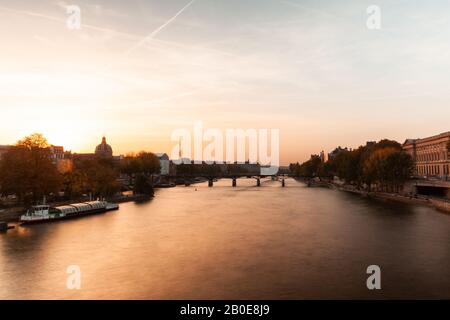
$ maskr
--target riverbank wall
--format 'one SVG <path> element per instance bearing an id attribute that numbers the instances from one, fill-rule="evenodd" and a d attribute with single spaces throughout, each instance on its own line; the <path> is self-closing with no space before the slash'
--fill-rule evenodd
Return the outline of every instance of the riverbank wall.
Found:
<path id="1" fill-rule="evenodd" d="M 445 212 L 450 213 L 450 201 L 443 199 L 429 198 L 425 196 L 415 195 L 417 196 L 407 196 L 395 193 L 390 193 L 374 191 L 369 192 L 365 190 L 361 190 L 351 186 L 343 184 L 339 184 L 327 181 L 321 181 L 298 179 L 300 181 L 305 183 L 311 187 L 324 187 L 337 190 L 342 191 L 348 192 L 360 195 L 366 197 L 381 200 L 390 200 L 404 203 L 424 205 L 433 207 L 441 211 Z"/>
<path id="2" fill-rule="evenodd" d="M 440 199 L 430 199 L 430 201 L 436 209 L 448 213 L 450 213 L 450 200 Z"/>

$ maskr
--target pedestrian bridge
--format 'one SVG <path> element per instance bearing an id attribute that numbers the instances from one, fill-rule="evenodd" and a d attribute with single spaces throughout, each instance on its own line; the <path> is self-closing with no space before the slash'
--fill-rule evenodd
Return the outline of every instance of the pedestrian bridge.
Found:
<path id="1" fill-rule="evenodd" d="M 237 180 L 240 178 L 255 179 L 255 185 L 260 188 L 261 184 L 261 179 L 264 178 L 271 177 L 275 181 L 279 181 L 282 187 L 285 187 L 285 180 L 289 176 L 284 174 L 270 175 L 271 176 L 263 175 L 250 175 L 246 174 L 238 175 L 234 174 L 216 175 L 200 175 L 184 175 L 175 177 L 178 179 L 185 179 L 185 184 L 186 186 L 190 185 L 190 180 L 196 178 L 203 178 L 208 181 L 208 186 L 213 187 L 215 180 L 222 179 L 230 179 L 232 187 L 237 187 Z"/>

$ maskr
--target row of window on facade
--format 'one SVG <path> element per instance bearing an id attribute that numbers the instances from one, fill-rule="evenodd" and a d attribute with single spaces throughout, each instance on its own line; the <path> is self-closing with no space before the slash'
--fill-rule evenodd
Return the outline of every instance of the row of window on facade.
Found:
<path id="1" fill-rule="evenodd" d="M 435 153 L 418 154 L 416 160 L 420 162 L 428 161 L 432 161 L 447 160 L 446 153 L 447 152 L 433 152 Z"/>
<path id="2" fill-rule="evenodd" d="M 437 165 L 430 165 L 418 166 L 417 169 L 419 175 L 428 176 L 437 176 L 441 175 L 441 174 L 445 176 L 450 175 L 450 168 L 448 164 L 446 164 L 441 166 Z M 442 166 L 442 171 L 441 169 Z"/>

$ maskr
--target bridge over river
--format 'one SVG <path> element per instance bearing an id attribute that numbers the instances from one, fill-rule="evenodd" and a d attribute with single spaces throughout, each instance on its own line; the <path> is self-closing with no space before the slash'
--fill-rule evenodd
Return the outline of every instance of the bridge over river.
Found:
<path id="1" fill-rule="evenodd" d="M 291 175 L 285 174 L 277 174 L 271 175 L 242 173 L 212 174 L 204 173 L 206 174 L 190 174 L 182 175 L 170 176 L 170 179 L 180 179 L 184 180 L 184 184 L 187 186 L 191 184 L 193 180 L 200 178 L 208 181 L 208 186 L 213 187 L 215 181 L 222 179 L 230 179 L 232 187 L 237 187 L 237 179 L 255 179 L 256 186 L 261 187 L 261 179 L 270 177 L 275 181 L 280 181 L 282 187 L 285 187 L 285 179 Z"/>

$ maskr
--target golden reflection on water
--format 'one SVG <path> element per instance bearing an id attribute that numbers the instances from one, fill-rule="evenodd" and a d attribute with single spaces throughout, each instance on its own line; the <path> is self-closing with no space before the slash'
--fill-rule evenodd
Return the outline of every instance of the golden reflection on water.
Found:
<path id="1" fill-rule="evenodd" d="M 205 184 L 158 190 L 156 197 L 147 203 L 123 203 L 118 211 L 76 220 L 18 228 L 0 236 L 0 298 L 50 299 L 59 298 L 84 299 L 208 299 L 367 298 L 450 297 L 450 280 L 446 277 L 450 263 L 450 217 L 428 208 L 372 201 L 344 193 L 325 189 L 309 188 L 291 179 L 287 180 L 286 188 L 281 188 L 280 182 L 264 180 L 260 188 L 256 187 L 255 179 L 238 180 L 238 188 L 232 188 L 230 180 L 217 181 L 212 189 Z M 382 267 L 384 287 L 381 293 L 366 290 L 366 266 L 376 263 Z M 78 265 L 81 270 L 81 290 L 68 290 L 66 286 L 68 265 Z"/>

